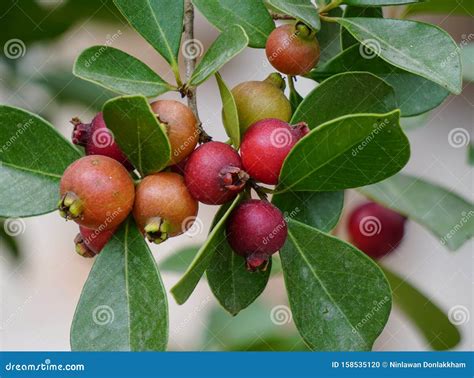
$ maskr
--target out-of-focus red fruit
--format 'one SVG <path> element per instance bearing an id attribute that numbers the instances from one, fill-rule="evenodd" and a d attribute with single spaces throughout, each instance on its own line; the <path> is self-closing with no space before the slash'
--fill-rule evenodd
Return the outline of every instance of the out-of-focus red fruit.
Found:
<path id="1" fill-rule="evenodd" d="M 383 207 L 375 203 L 371 202 L 357 207 L 350 215 L 348 223 L 348 230 L 350 237 L 352 243 L 358 248 L 374 259 L 379 258 L 393 251 L 399 245 L 403 238 L 404 234 L 405 217 L 389 209 Z"/>

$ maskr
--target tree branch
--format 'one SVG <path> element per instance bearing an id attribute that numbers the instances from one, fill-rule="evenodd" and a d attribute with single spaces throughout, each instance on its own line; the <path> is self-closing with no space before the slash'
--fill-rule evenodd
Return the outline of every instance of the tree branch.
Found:
<path id="1" fill-rule="evenodd" d="M 186 84 L 183 88 L 182 95 L 187 97 L 187 102 L 194 114 L 197 120 L 200 133 L 200 142 L 202 143 L 211 140 L 211 137 L 204 131 L 199 117 L 197 103 L 197 91 L 195 87 L 188 87 Z M 191 0 L 185 0 L 184 7 L 184 44 L 194 40 L 194 9 Z M 183 53 L 185 65 L 185 81 L 188 82 L 194 71 L 196 64 L 196 56 Z"/>

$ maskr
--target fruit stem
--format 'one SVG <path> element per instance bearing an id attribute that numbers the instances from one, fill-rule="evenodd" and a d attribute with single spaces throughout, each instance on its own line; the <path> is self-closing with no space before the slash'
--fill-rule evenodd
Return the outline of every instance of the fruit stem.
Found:
<path id="1" fill-rule="evenodd" d="M 272 189 L 266 188 L 259 185 L 257 183 L 254 179 L 250 178 L 247 182 L 249 187 L 253 189 L 259 197 L 260 199 L 264 200 L 268 200 L 268 194 L 273 194 L 274 192 Z"/>
<path id="2" fill-rule="evenodd" d="M 179 90 L 182 96 L 186 96 L 187 98 L 188 105 L 193 112 L 198 122 L 198 129 L 200 133 L 199 141 L 201 144 L 212 140 L 212 138 L 207 134 L 203 128 L 199 117 L 197 103 L 197 91 L 196 87 L 191 87 L 186 84 L 183 86 L 181 85 Z M 190 41 L 194 40 L 194 7 L 191 0 L 185 0 L 184 9 L 184 42 Z M 196 58 L 195 54 L 190 55 L 188 54 L 183 54 L 185 65 L 185 75 L 186 81 L 188 83 L 195 69 L 196 63 Z"/>
<path id="3" fill-rule="evenodd" d="M 282 76 L 282 75 L 276 72 L 272 72 L 268 77 L 266 77 L 263 81 L 273 85 L 282 90 L 283 92 L 286 88 L 286 84 L 285 81 Z"/>
<path id="4" fill-rule="evenodd" d="M 343 0 L 332 0 L 330 3 L 322 7 L 319 11 L 320 14 L 325 13 L 340 6 Z"/>
<path id="5" fill-rule="evenodd" d="M 296 19 L 292 16 L 284 14 L 277 13 L 271 12 L 271 15 L 274 20 L 293 20 Z"/>
<path id="6" fill-rule="evenodd" d="M 152 219 L 148 222 L 144 228 L 146 238 L 152 243 L 159 244 L 168 239 L 169 235 L 170 227 L 170 223 L 167 221 L 159 217 L 157 217 Z"/>
<path id="7" fill-rule="evenodd" d="M 66 192 L 62 197 L 58 204 L 58 207 L 60 215 L 67 220 L 76 219 L 80 217 L 84 211 L 84 207 L 82 202 L 76 194 L 72 192 Z"/>

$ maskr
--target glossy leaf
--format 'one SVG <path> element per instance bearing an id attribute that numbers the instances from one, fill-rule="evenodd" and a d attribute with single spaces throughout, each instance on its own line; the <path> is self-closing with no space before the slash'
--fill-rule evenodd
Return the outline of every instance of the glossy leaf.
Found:
<path id="1" fill-rule="evenodd" d="M 6 226 L 5 221 L 0 219 L 0 245 L 4 251 L 8 252 L 13 259 L 16 260 L 20 259 L 21 255 L 21 251 L 16 239 L 16 237 L 12 236 L 11 233 L 6 233 Z"/>
<path id="2" fill-rule="evenodd" d="M 280 209 L 284 214 L 286 219 L 293 219 L 317 229 L 327 232 L 331 231 L 337 224 L 343 208 L 344 194 L 343 190 L 336 192 L 290 192 L 274 195 L 271 202 Z"/>
<path id="3" fill-rule="evenodd" d="M 155 261 L 144 239 L 131 218 L 128 218 L 97 257 L 82 292 L 74 317 L 71 330 L 71 347 L 73 351 L 161 351 L 166 349 L 168 337 L 168 309 L 166 293 Z"/>
<path id="4" fill-rule="evenodd" d="M 337 23 L 333 22 L 324 22 L 321 29 L 317 34 L 317 38 L 320 46 L 320 55 L 319 66 L 332 58 L 341 52 L 340 37 L 341 26 Z M 328 12 L 328 17 L 341 17 L 343 13 L 342 9 L 338 7 L 333 9 Z"/>
<path id="5" fill-rule="evenodd" d="M 380 183 L 358 189 L 365 195 L 374 201 L 392 209 L 423 225 L 439 238 L 441 243 L 451 250 L 455 250 L 461 247 L 466 241 L 474 236 L 474 205 L 456 194 L 438 185 L 431 183 L 420 178 L 403 174 L 399 174 Z"/>
<path id="6" fill-rule="evenodd" d="M 381 7 L 364 7 L 346 6 L 343 15 L 344 18 L 359 17 L 364 17 L 383 18 L 383 12 Z M 345 29 L 341 27 L 341 33 L 340 35 L 341 39 L 341 43 L 342 51 L 353 45 L 359 42 Z"/>
<path id="7" fill-rule="evenodd" d="M 133 28 L 155 48 L 171 66 L 175 72 L 178 70 L 178 56 L 183 28 L 184 0 L 114 0 L 114 3 Z"/>
<path id="8" fill-rule="evenodd" d="M 290 91 L 289 96 L 292 112 L 295 112 L 296 110 L 303 100 L 303 97 L 299 94 L 294 85 L 293 79 L 294 80 L 296 79 L 292 78 L 294 77 L 288 76 L 289 89 Z"/>
<path id="9" fill-rule="evenodd" d="M 365 254 L 348 244 L 338 239 L 297 221 L 290 219 L 288 223 L 289 227 L 288 239 L 280 253 L 286 286 L 294 321 L 302 337 L 311 349 L 323 351 L 358 351 L 371 350 L 374 342 L 385 326 L 391 309 L 391 294 L 389 285 L 379 267 Z"/>
<path id="10" fill-rule="evenodd" d="M 164 271 L 178 273 L 184 273 L 187 267 L 192 261 L 199 249 L 199 246 L 190 246 L 188 247 L 183 247 L 183 248 L 173 252 L 172 254 L 159 263 L 159 267 L 161 271 Z"/>
<path id="11" fill-rule="evenodd" d="M 434 350 L 447 350 L 455 347 L 460 342 L 461 336 L 459 330 L 451 323 L 449 319 L 443 311 L 425 295 L 403 278 L 399 276 L 385 267 L 381 267 L 392 289 L 393 300 L 421 332 L 427 341 Z"/>
<path id="12" fill-rule="evenodd" d="M 463 70 L 463 79 L 470 82 L 474 82 L 474 43 L 472 43 L 462 47 L 461 51 Z"/>
<path id="13" fill-rule="evenodd" d="M 202 350 L 239 351 L 290 351 L 308 350 L 292 324 L 285 324 L 285 327 L 272 321 L 272 309 L 276 308 L 273 312 L 279 311 L 281 305 L 274 306 L 273 308 L 268 304 L 261 301 L 256 301 L 252 306 L 239 314 L 239 316 L 232 317 L 228 313 L 218 306 L 213 308 L 208 316 L 205 329 L 204 342 L 201 348 Z"/>
<path id="14" fill-rule="evenodd" d="M 368 7 L 373 6 L 371 7 L 380 6 L 401 5 L 405 4 L 414 3 L 421 1 L 425 1 L 423 0 L 343 0 L 343 4 L 344 3 L 348 5 L 362 7 L 366 6 Z"/>
<path id="15" fill-rule="evenodd" d="M 384 114 L 360 114 L 344 116 L 324 124 L 313 130 L 295 145 L 284 162 L 280 175 L 278 191 L 282 192 L 291 191 L 333 191 L 361 186 L 380 181 L 396 173 L 407 163 L 410 153 L 409 143 L 399 124 L 399 110 Z"/>
<path id="16" fill-rule="evenodd" d="M 275 26 L 273 20 L 265 7 L 261 1 L 249 0 L 193 0 L 193 3 L 209 22 L 222 31 L 226 29 L 229 25 L 238 24 L 244 29 L 249 38 L 249 45 L 252 47 L 261 48 L 265 47 L 267 36 L 271 33 Z"/>
<path id="17" fill-rule="evenodd" d="M 305 97 L 303 101 L 294 113 L 290 123 L 294 124 L 300 122 L 306 122 L 311 130 L 322 124 L 344 115 L 366 113 L 386 113 L 397 108 L 397 104 L 393 88 L 380 78 L 370 73 L 364 72 L 348 72 L 335 75 L 324 81 Z"/>
<path id="18" fill-rule="evenodd" d="M 141 94 L 147 97 L 155 97 L 168 91 L 173 90 L 173 86 L 166 82 L 150 68 L 138 59 L 122 51 L 109 46 L 93 46 L 83 51 L 77 59 L 74 65 L 73 72 L 75 75 L 83 79 L 97 84 L 108 89 L 121 94 Z"/>
<path id="19" fill-rule="evenodd" d="M 404 16 L 406 17 L 410 15 L 421 14 L 445 14 L 451 16 L 459 15 L 472 17 L 474 13 L 474 2 L 471 0 L 431 0 L 408 5 L 404 12 Z"/>
<path id="20" fill-rule="evenodd" d="M 153 112 L 145 97 L 141 96 L 124 96 L 110 100 L 106 102 L 103 109 L 104 119 L 108 127 L 113 133 L 115 140 L 127 157 L 141 174 L 144 175 L 157 172 L 165 168 L 170 159 L 171 153 L 171 149 L 164 125 L 160 125 L 156 116 Z"/>
<path id="21" fill-rule="evenodd" d="M 340 18 L 336 20 L 345 28 L 359 41 L 369 47 L 369 51 L 374 52 L 382 59 L 397 67 L 419 75 L 440 85 L 444 88 L 456 94 L 460 93 L 462 88 L 460 55 L 457 45 L 447 33 L 434 25 L 413 21 L 390 19 L 368 18 Z M 391 32 L 396 29 L 396 33 Z"/>
<path id="22" fill-rule="evenodd" d="M 240 133 L 239 120 L 238 113 L 234 97 L 219 73 L 215 75 L 223 105 L 222 116 L 223 123 L 226 133 L 230 139 L 233 146 L 238 149 L 240 145 Z"/>
<path id="23" fill-rule="evenodd" d="M 395 67 L 378 57 L 371 55 L 371 59 L 364 58 L 361 54 L 361 47 L 358 45 L 349 48 L 326 63 L 319 66 L 309 74 L 310 77 L 320 82 L 338 73 L 349 71 L 364 71 L 372 73 L 381 78 L 394 88 L 398 104 L 404 117 L 412 116 L 424 113 L 438 106 L 449 94 L 449 92 L 437 84 L 422 77 L 400 69 Z"/>
<path id="24" fill-rule="evenodd" d="M 318 10 L 316 8 L 311 2 L 310 0 L 267 0 L 270 5 L 281 13 L 286 14 L 292 16 L 296 19 L 303 22 L 308 26 L 315 30 L 319 30 L 321 26 Z"/>
<path id="25" fill-rule="evenodd" d="M 193 261 L 184 274 L 171 290 L 173 296 L 178 304 L 183 304 L 190 296 L 204 273 L 208 267 L 211 260 L 215 253 L 220 249 L 222 244 L 225 240 L 225 235 L 224 231 L 225 227 L 225 221 L 233 209 L 240 202 L 240 196 L 234 200 L 215 226 L 210 233 L 205 243 L 199 250 Z"/>
<path id="26" fill-rule="evenodd" d="M 265 271 L 249 272 L 246 268 L 246 264 L 244 258 L 235 254 L 227 242 L 224 235 L 222 242 L 212 258 L 206 273 L 209 285 L 214 295 L 222 306 L 232 315 L 236 316 L 239 312 L 247 307 L 262 293 L 266 286 L 271 272 L 271 261 Z M 222 234 L 226 231 L 222 229 Z"/>
<path id="27" fill-rule="evenodd" d="M 201 60 L 192 75 L 190 81 L 190 86 L 196 86 L 207 80 L 210 76 L 214 74 L 248 45 L 249 40 L 243 28 L 238 25 L 233 25 L 223 31 L 210 47 Z"/>
<path id="28" fill-rule="evenodd" d="M 59 183 L 64 170 L 74 161 L 81 157 L 81 153 L 60 134 L 45 120 L 27 111 L 17 108 L 0 104 L 0 217 L 19 217 L 39 215 L 56 210 L 59 197 Z"/>

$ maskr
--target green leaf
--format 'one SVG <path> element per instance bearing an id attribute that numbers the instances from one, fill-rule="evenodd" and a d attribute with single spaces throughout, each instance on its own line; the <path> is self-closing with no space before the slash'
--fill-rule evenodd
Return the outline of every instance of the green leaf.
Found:
<path id="1" fill-rule="evenodd" d="M 288 80 L 289 88 L 290 92 L 289 97 L 290 102 L 292 111 L 294 113 L 303 100 L 303 98 L 297 91 L 295 87 L 294 82 L 295 78 L 291 76 L 288 76 Z"/>
<path id="2" fill-rule="evenodd" d="M 233 146 L 238 149 L 240 145 L 240 132 L 238 112 L 234 97 L 218 72 L 215 75 L 223 105 L 222 118 L 225 130 L 231 141 Z"/>
<path id="3" fill-rule="evenodd" d="M 302 337 L 311 349 L 325 351 L 359 351 L 370 350 L 374 342 L 385 326 L 391 309 L 391 294 L 389 285 L 379 267 L 361 251 L 338 239 L 297 221 L 290 219 L 288 223 L 289 227 L 287 242 L 280 252 L 285 281 L 294 321 Z"/>
<path id="4" fill-rule="evenodd" d="M 245 259 L 233 252 L 224 236 L 222 242 L 218 249 L 212 258 L 206 273 L 209 285 L 214 295 L 222 306 L 231 314 L 235 316 L 242 310 L 249 306 L 263 291 L 267 284 L 271 270 L 271 259 L 266 270 L 264 271 L 249 272 L 246 268 Z M 226 232 L 222 229 L 222 233 Z"/>
<path id="5" fill-rule="evenodd" d="M 474 43 L 473 43 L 462 47 L 461 52 L 463 71 L 463 79 L 470 82 L 474 82 Z"/>
<path id="6" fill-rule="evenodd" d="M 220 249 L 222 244 L 225 240 L 225 223 L 227 218 L 236 205 L 240 202 L 240 196 L 238 196 L 230 205 L 218 222 L 212 230 L 203 246 L 199 250 L 193 261 L 184 274 L 171 290 L 173 296 L 178 304 L 183 304 L 190 296 L 204 273 L 208 267 L 211 260 L 215 253 Z"/>
<path id="7" fill-rule="evenodd" d="M 83 51 L 76 60 L 73 70 L 74 74 L 83 79 L 97 84 L 120 94 L 141 94 L 147 97 L 156 97 L 175 88 L 166 82 L 150 68 L 138 59 L 122 51 L 109 46 L 93 46 Z"/>
<path id="8" fill-rule="evenodd" d="M 84 286 L 74 317 L 71 329 L 71 347 L 73 351 L 162 351 L 166 349 L 168 337 L 168 309 L 166 293 L 155 261 L 143 237 L 130 217 L 120 228 L 98 256 Z"/>
<path id="9" fill-rule="evenodd" d="M 208 21 L 221 31 L 225 30 L 229 25 L 238 24 L 243 28 L 248 36 L 250 47 L 264 48 L 268 36 L 275 27 L 275 25 L 270 15 L 261 1 L 249 0 L 193 0 L 193 3 L 206 18 Z"/>
<path id="10" fill-rule="evenodd" d="M 474 146 L 473 144 L 469 144 L 468 149 L 468 161 L 469 165 L 474 166 Z"/>
<path id="11" fill-rule="evenodd" d="M 329 61 L 310 72 L 309 76 L 315 80 L 320 81 L 339 73 L 349 71 L 366 71 L 374 74 L 384 80 L 394 88 L 398 104 L 401 110 L 402 116 L 412 116 L 424 113 L 438 106 L 449 94 L 449 92 L 437 84 L 430 81 L 422 77 L 395 67 L 373 54 L 367 54 L 361 45 L 357 45 L 349 48 Z"/>
<path id="12" fill-rule="evenodd" d="M 88 81 L 83 80 L 73 75 L 70 70 L 55 68 L 54 71 L 43 72 L 32 80 L 47 89 L 57 102 L 62 103 L 78 103 L 93 111 L 100 111 L 104 102 L 114 97 L 114 93 L 104 88 L 100 88 Z M 26 80 L 26 78 L 20 80 Z"/>
<path id="13" fill-rule="evenodd" d="M 159 262 L 159 267 L 161 271 L 173 272 L 178 273 L 183 273 L 196 255 L 200 247 L 198 246 L 189 246 L 173 252 L 173 254 L 168 257 L 160 263 Z"/>
<path id="14" fill-rule="evenodd" d="M 311 130 L 322 124 L 344 115 L 366 113 L 386 113 L 397 108 L 397 104 L 393 88 L 380 78 L 370 73 L 364 72 L 348 72 L 339 74 L 333 76 L 323 82 L 307 95 L 293 115 L 290 123 L 306 122 Z"/>
<path id="15" fill-rule="evenodd" d="M 425 1 L 423 0 L 343 0 L 343 3 L 353 6 L 364 7 L 364 6 L 371 7 L 381 6 L 400 5 L 412 3 L 415 3 L 419 1 Z"/>
<path id="16" fill-rule="evenodd" d="M 257 301 L 238 316 L 232 317 L 219 306 L 214 307 L 210 312 L 205 327 L 204 343 L 201 347 L 202 350 L 241 351 L 289 351 L 308 350 L 295 328 L 290 323 L 283 326 L 273 321 L 272 312 L 278 312 L 282 308 L 280 304 L 272 308 L 269 304 Z"/>
<path id="17" fill-rule="evenodd" d="M 404 15 L 405 16 L 417 14 L 446 14 L 450 16 L 458 15 L 471 17 L 474 13 L 474 2 L 471 0 L 431 0 L 409 5 L 405 10 Z"/>
<path id="18" fill-rule="evenodd" d="M 363 7 L 347 6 L 344 11 L 343 16 L 345 18 L 358 17 L 362 17 L 383 18 L 383 12 L 381 7 Z M 342 51 L 353 45 L 359 42 L 345 29 L 341 27 L 341 33 L 340 35 L 341 39 L 341 43 Z"/>
<path id="19" fill-rule="evenodd" d="M 390 19 L 366 18 L 338 18 L 337 22 L 345 28 L 372 53 L 376 53 L 382 59 L 397 67 L 419 75 L 440 85 L 444 88 L 456 94 L 460 93 L 462 89 L 460 52 L 458 47 L 449 34 L 434 25 L 413 21 Z"/>
<path id="20" fill-rule="evenodd" d="M 105 121 L 108 127 L 113 133 L 115 140 L 127 157 L 142 175 L 146 175 L 151 173 L 155 173 L 165 168 L 171 157 L 171 147 L 163 125 L 161 125 L 144 96 L 124 96 L 110 100 L 104 104 L 103 112 Z"/>
<path id="21" fill-rule="evenodd" d="M 310 0 L 267 0 L 269 4 L 280 12 L 291 16 L 304 23 L 308 26 L 315 30 L 319 30 L 321 26 L 319 14 L 315 6 L 311 2 Z"/>
<path id="22" fill-rule="evenodd" d="M 179 72 L 178 63 L 178 56 L 183 28 L 184 0 L 114 0 L 114 3 L 133 28 L 155 48 L 171 66 L 174 72 Z"/>
<path id="23" fill-rule="evenodd" d="M 321 30 L 317 33 L 317 37 L 320 47 L 320 56 L 319 65 L 323 64 L 341 52 L 340 38 L 340 34 L 341 28 L 339 24 L 334 22 L 324 22 Z M 331 9 L 328 13 L 328 17 L 341 17 L 343 13 L 342 9 L 338 7 L 338 8 Z"/>
<path id="24" fill-rule="evenodd" d="M 437 185 L 416 177 L 403 174 L 399 174 L 380 183 L 358 189 L 365 195 L 374 201 L 383 205 L 414 220 L 427 228 L 435 235 L 440 238 L 440 242 L 452 251 L 461 247 L 465 241 L 474 236 L 474 205 L 449 190 Z"/>
<path id="25" fill-rule="evenodd" d="M 17 261 L 20 257 L 21 252 L 18 244 L 16 238 L 9 233 L 6 232 L 6 227 L 8 227 L 4 220 L 0 220 L 0 246 L 3 247 L 2 249 L 10 253 L 11 257 Z"/>
<path id="26" fill-rule="evenodd" d="M 0 217 L 21 217 L 39 215 L 56 210 L 59 197 L 59 183 L 64 170 L 74 161 L 81 157 L 81 153 L 61 135 L 45 120 L 25 110 L 0 104 Z"/>
<path id="27" fill-rule="evenodd" d="M 426 296 L 403 278 L 397 275 L 385 267 L 381 267 L 392 289 L 393 300 L 410 319 L 423 335 L 427 341 L 434 350 L 447 350 L 455 347 L 460 342 L 461 336 L 459 331 L 456 326 L 451 323 L 449 319 L 441 309 Z"/>
<path id="28" fill-rule="evenodd" d="M 343 190 L 336 192 L 290 192 L 274 195 L 271 202 L 280 209 L 284 214 L 286 219 L 293 219 L 325 232 L 331 231 L 337 224 L 343 208 L 344 194 Z"/>
<path id="29" fill-rule="evenodd" d="M 226 29 L 225 29 L 213 43 L 205 54 L 193 73 L 190 80 L 190 86 L 196 86 L 207 80 L 210 76 L 214 74 L 248 45 L 249 40 L 243 28 L 238 25 L 233 25 Z"/>
<path id="30" fill-rule="evenodd" d="M 294 146 L 284 162 L 280 175 L 279 192 L 294 191 L 333 191 L 361 186 L 380 181 L 396 173 L 407 163 L 410 153 L 409 142 L 399 125 L 399 110 L 384 114 L 361 114 L 344 116 L 324 124 L 314 129 Z"/>

